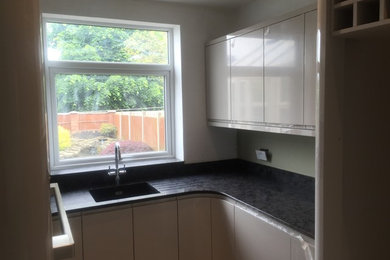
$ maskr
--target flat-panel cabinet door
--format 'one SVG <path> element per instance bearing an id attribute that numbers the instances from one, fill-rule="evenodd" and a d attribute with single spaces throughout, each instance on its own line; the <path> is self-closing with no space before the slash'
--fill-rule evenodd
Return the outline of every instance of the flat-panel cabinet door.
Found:
<path id="1" fill-rule="evenodd" d="M 212 214 L 212 260 L 235 260 L 234 235 L 234 205 L 227 201 L 219 199 L 212 199 L 212 208 L 211 206 Z"/>
<path id="2" fill-rule="evenodd" d="M 237 259 L 244 260 L 290 260 L 290 237 L 285 233 L 271 226 L 267 223 L 243 210 L 237 207 L 235 208 L 235 235 Z"/>
<path id="3" fill-rule="evenodd" d="M 305 62 L 304 85 L 304 124 L 315 126 L 315 119 L 316 87 L 316 50 L 317 28 L 317 10 L 305 13 Z"/>
<path id="4" fill-rule="evenodd" d="M 133 243 L 132 220 L 132 210 L 129 208 L 125 209 L 121 209 L 91 213 L 86 213 L 83 217 L 83 236 L 84 256 L 84 260 L 105 260 L 109 259 L 122 260 L 129 260 L 133 259 Z"/>
<path id="5" fill-rule="evenodd" d="M 206 47 L 206 60 L 207 82 L 207 109 L 208 119 L 221 120 L 231 120 L 230 103 L 230 41 L 224 41 Z"/>
<path id="6" fill-rule="evenodd" d="M 135 207 L 133 208 L 134 218 L 134 240 L 135 260 L 149 260 L 153 259 L 166 260 L 178 260 L 178 238 L 177 215 L 177 201 L 168 201 L 170 202 L 165 202 L 141 206 Z"/>
<path id="7" fill-rule="evenodd" d="M 304 15 L 298 16 L 270 26 L 265 29 L 264 38 L 264 52 L 265 66 L 264 70 L 265 82 L 265 122 L 272 123 L 303 125 L 303 91 L 304 31 Z"/>
<path id="8" fill-rule="evenodd" d="M 263 28 L 240 36 L 233 39 L 231 39 L 231 91 L 232 113 L 232 120 L 250 122 L 263 122 L 263 114 L 264 113 L 263 100 Z"/>
<path id="9" fill-rule="evenodd" d="M 211 260 L 212 255 L 211 250 L 211 202 L 209 198 L 191 198 L 185 199 L 178 200 L 178 212 L 179 234 L 179 260 Z"/>
<path id="10" fill-rule="evenodd" d="M 70 258 L 62 259 L 65 260 L 83 260 L 83 255 L 82 232 L 81 217 L 77 216 L 75 217 L 68 217 L 69 223 L 72 233 L 74 241 L 74 257 Z M 55 219 L 54 221 L 53 219 L 53 234 L 54 234 L 58 235 L 63 233 L 62 232 L 61 222 L 59 219 Z"/>

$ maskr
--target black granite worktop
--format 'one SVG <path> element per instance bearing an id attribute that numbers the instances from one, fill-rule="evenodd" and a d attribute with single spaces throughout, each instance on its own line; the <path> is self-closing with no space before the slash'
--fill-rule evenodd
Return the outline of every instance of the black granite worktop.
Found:
<path id="1" fill-rule="evenodd" d="M 251 208 L 269 216 L 286 225 L 314 239 L 314 178 L 239 160 L 228 160 L 219 162 L 195 164 L 189 164 L 177 163 L 171 164 L 130 168 L 127 174 L 121 177 L 121 183 L 128 183 L 146 181 L 155 187 L 161 193 L 150 195 L 96 203 L 89 192 L 90 188 L 112 185 L 114 181 L 112 177 L 107 176 L 105 172 L 98 172 L 77 174 L 59 175 L 52 176 L 51 181 L 59 183 L 65 209 L 69 213 L 88 209 L 97 208 L 173 196 L 178 196 L 193 193 L 215 193 L 225 195 Z"/>

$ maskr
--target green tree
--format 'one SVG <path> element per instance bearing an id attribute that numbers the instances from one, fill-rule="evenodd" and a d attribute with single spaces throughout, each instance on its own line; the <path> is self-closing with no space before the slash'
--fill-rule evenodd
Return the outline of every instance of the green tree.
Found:
<path id="1" fill-rule="evenodd" d="M 134 76 L 112 75 L 83 75 L 75 74 L 71 75 L 63 74 L 58 74 L 56 77 L 57 107 L 57 112 L 84 111 L 112 110 L 121 109 L 134 109 L 162 107 L 164 104 L 164 77 L 160 76 Z"/>
<path id="2" fill-rule="evenodd" d="M 85 25 L 61 24 L 57 23 L 47 23 L 47 30 L 48 47 L 59 51 L 61 60 L 98 61 L 115 62 L 149 63 L 164 64 L 168 63 L 167 32 L 162 31 L 140 30 L 121 28 L 109 27 Z"/>
<path id="3" fill-rule="evenodd" d="M 139 63 L 144 63 L 167 64 L 168 62 L 168 55 L 167 36 L 166 32 L 155 31 L 137 30 L 125 41 L 125 47 L 126 51 L 132 62 Z"/>
<path id="4" fill-rule="evenodd" d="M 47 37 L 48 47 L 57 51 L 60 60 L 92 61 L 166 64 L 168 62 L 167 33 L 160 31 L 139 30 L 98 26 L 47 23 Z M 130 109 L 160 107 L 164 105 L 164 76 L 113 75 L 67 74 L 57 74 L 55 80 L 58 112 Z"/>

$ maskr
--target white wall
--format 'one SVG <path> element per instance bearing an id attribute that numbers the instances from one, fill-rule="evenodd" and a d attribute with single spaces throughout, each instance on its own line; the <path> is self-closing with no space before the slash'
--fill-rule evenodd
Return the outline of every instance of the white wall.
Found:
<path id="1" fill-rule="evenodd" d="M 236 134 L 235 130 L 208 127 L 206 121 L 204 46 L 205 42 L 229 32 L 233 25 L 230 14 L 222 10 L 174 4 L 123 0 L 41 0 L 41 6 L 42 12 L 121 19 L 177 24 L 181 25 L 182 69 L 183 126 L 184 146 L 184 158 L 186 162 L 200 162 L 236 158 Z"/>
<path id="2" fill-rule="evenodd" d="M 238 10 L 236 25 L 236 29 L 246 27 L 269 19 L 276 18 L 285 14 L 299 9 L 307 6 L 313 4 L 317 3 L 317 0 L 257 0 L 253 2 L 244 6 Z"/>

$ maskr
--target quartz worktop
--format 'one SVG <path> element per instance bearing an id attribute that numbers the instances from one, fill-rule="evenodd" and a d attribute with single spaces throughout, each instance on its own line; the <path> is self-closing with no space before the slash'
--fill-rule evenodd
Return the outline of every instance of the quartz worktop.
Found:
<path id="1" fill-rule="evenodd" d="M 197 193 L 208 193 L 224 195 L 268 216 L 314 239 L 314 178 L 239 160 L 229 160 L 220 162 L 196 164 L 188 164 L 180 163 L 155 166 L 148 166 L 128 169 L 128 173 L 120 178 L 122 183 L 129 183 L 147 181 L 161 193 L 151 195 L 99 202 L 95 202 L 89 192 L 91 188 L 113 185 L 113 178 L 107 177 L 105 172 L 100 172 L 51 176 L 51 181 L 59 183 L 65 209 L 68 213 L 91 209 L 162 198 Z"/>

